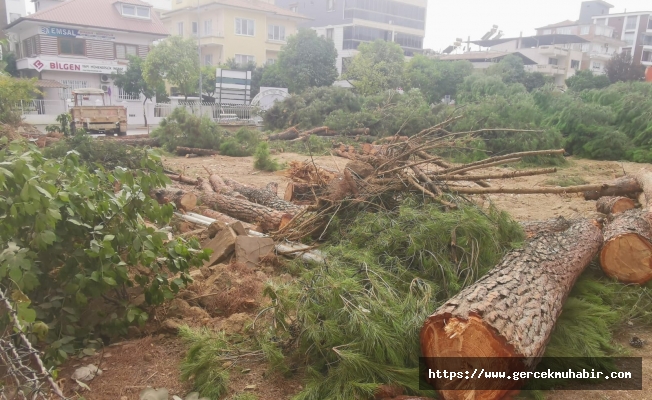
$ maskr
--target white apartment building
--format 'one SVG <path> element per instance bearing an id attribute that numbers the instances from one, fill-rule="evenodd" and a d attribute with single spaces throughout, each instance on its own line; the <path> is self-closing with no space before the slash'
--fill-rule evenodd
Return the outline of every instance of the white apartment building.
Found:
<path id="1" fill-rule="evenodd" d="M 24 0 L 0 0 L 0 38 L 5 38 L 3 31 L 9 24 L 26 15 L 26 5 Z"/>

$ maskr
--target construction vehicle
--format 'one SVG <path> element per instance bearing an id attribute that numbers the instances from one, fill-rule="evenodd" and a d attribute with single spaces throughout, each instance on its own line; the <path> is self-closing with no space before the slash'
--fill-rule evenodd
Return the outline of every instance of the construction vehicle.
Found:
<path id="1" fill-rule="evenodd" d="M 71 126 L 71 131 L 74 135 L 76 129 L 83 128 L 88 134 L 104 134 L 108 136 L 118 135 L 124 137 L 127 133 L 127 109 L 123 106 L 105 105 L 105 92 L 101 89 L 87 88 L 73 89 L 74 106 L 70 107 L 70 113 L 72 117 Z"/>

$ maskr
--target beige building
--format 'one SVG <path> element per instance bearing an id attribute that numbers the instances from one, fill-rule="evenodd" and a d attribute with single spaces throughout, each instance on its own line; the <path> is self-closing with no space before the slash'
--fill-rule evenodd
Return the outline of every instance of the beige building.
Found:
<path id="1" fill-rule="evenodd" d="M 297 32 L 297 24 L 309 18 L 295 12 L 275 6 L 273 0 L 172 0 L 172 9 L 162 15 L 162 19 L 170 34 L 196 38 L 199 34 L 202 54 L 202 65 L 218 65 L 231 58 L 242 64 L 252 61 L 259 65 L 275 62 L 279 52 L 289 36 Z"/>

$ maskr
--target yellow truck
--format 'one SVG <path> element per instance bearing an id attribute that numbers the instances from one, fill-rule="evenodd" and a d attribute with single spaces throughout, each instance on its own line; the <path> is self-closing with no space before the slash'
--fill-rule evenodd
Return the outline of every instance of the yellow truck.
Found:
<path id="1" fill-rule="evenodd" d="M 71 124 L 71 130 L 74 135 L 77 128 L 83 128 L 90 134 L 104 134 L 108 136 L 118 135 L 124 137 L 127 133 L 127 109 L 123 106 L 107 106 L 105 103 L 105 93 L 102 89 L 86 88 L 73 90 L 74 104 L 70 111 L 72 117 Z"/>

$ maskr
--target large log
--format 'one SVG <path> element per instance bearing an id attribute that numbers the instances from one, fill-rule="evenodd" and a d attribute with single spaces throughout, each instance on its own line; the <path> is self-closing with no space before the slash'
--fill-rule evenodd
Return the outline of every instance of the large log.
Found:
<path id="1" fill-rule="evenodd" d="M 629 198 L 625 197 L 601 197 L 596 203 L 596 208 L 598 212 L 609 215 L 618 214 L 636 207 L 635 201 Z"/>
<path id="2" fill-rule="evenodd" d="M 176 147 L 176 151 L 177 155 L 182 156 L 189 154 L 194 154 L 202 156 L 208 156 L 217 155 L 218 153 L 217 151 L 213 150 L 196 148 L 180 147 Z"/>
<path id="3" fill-rule="evenodd" d="M 602 234 L 599 228 L 589 220 L 580 220 L 564 232 L 544 234 L 531 241 L 522 249 L 513 250 L 505 256 L 501 262 L 484 277 L 449 300 L 426 320 L 420 334 L 421 351 L 429 368 L 443 370 L 457 370 L 439 357 L 460 357 L 470 364 L 465 369 L 469 370 L 485 368 L 489 371 L 528 371 L 535 367 L 536 359 L 542 356 L 565 300 L 578 277 L 597 253 L 602 243 Z M 473 390 L 479 381 L 459 379 L 428 379 L 445 399 L 472 399 L 479 400 L 500 399 L 512 390 L 518 389 L 525 381 L 483 381 L 484 389 L 480 391 Z M 528 366 L 525 358 L 535 361 Z M 468 390 L 446 390 L 454 387 Z"/>
<path id="4" fill-rule="evenodd" d="M 168 189 L 159 189 L 153 193 L 156 200 L 161 204 L 174 203 L 178 209 L 186 211 L 193 211 L 197 206 L 198 196 L 192 192 L 182 190 Z"/>
<path id="5" fill-rule="evenodd" d="M 241 223 L 245 229 L 257 231 L 256 226 L 239 220 L 209 208 L 201 207 L 194 211 L 208 218 L 211 218 L 226 224 L 229 225 L 237 223 Z"/>
<path id="6" fill-rule="evenodd" d="M 114 140 L 113 142 L 135 146 L 145 146 L 158 147 L 160 146 L 160 142 L 158 138 L 153 138 L 149 137 L 151 138 L 132 139 L 126 140 Z"/>
<path id="7" fill-rule="evenodd" d="M 233 190 L 243 195 L 249 201 L 269 207 L 273 209 L 293 214 L 300 212 L 303 208 L 297 205 L 279 198 L 275 193 L 265 188 L 259 188 L 249 185 L 243 184 L 229 178 L 223 178 L 224 183 Z"/>
<path id="8" fill-rule="evenodd" d="M 199 186 L 200 182 L 196 179 L 191 178 L 187 176 L 185 176 L 181 174 L 176 175 L 166 174 L 171 180 L 186 184 L 195 186 Z"/>
<path id="9" fill-rule="evenodd" d="M 268 136 L 268 140 L 272 141 L 281 140 L 291 140 L 296 139 L 299 137 L 299 133 L 296 128 L 292 127 L 287 130 L 283 132 L 273 135 Z"/>
<path id="10" fill-rule="evenodd" d="M 638 194 L 642 191 L 641 187 L 635 178 L 631 176 L 624 176 L 602 186 L 603 187 L 592 189 L 594 188 L 584 190 L 584 196 L 585 200 L 597 200 L 602 197 L 609 196 L 629 196 Z"/>
<path id="11" fill-rule="evenodd" d="M 562 232 L 570 228 L 573 222 L 566 219 L 560 216 L 560 217 L 548 220 L 540 221 L 531 221 L 521 222 L 520 224 L 523 229 L 525 233 L 527 238 L 531 238 L 539 234 L 544 233 L 551 233 Z"/>
<path id="12" fill-rule="evenodd" d="M 652 279 L 652 226 L 650 220 L 650 214 L 644 210 L 630 210 L 617 215 L 607 226 L 604 233 L 605 239 L 603 247 L 600 253 L 600 263 L 604 272 L 609 276 L 615 278 L 624 283 L 642 284 Z"/>
<path id="13" fill-rule="evenodd" d="M 652 212 L 652 172 L 648 171 L 642 168 L 638 173 L 635 174 L 634 178 L 641 188 L 644 194 L 645 198 L 645 208 L 647 212 Z"/>

